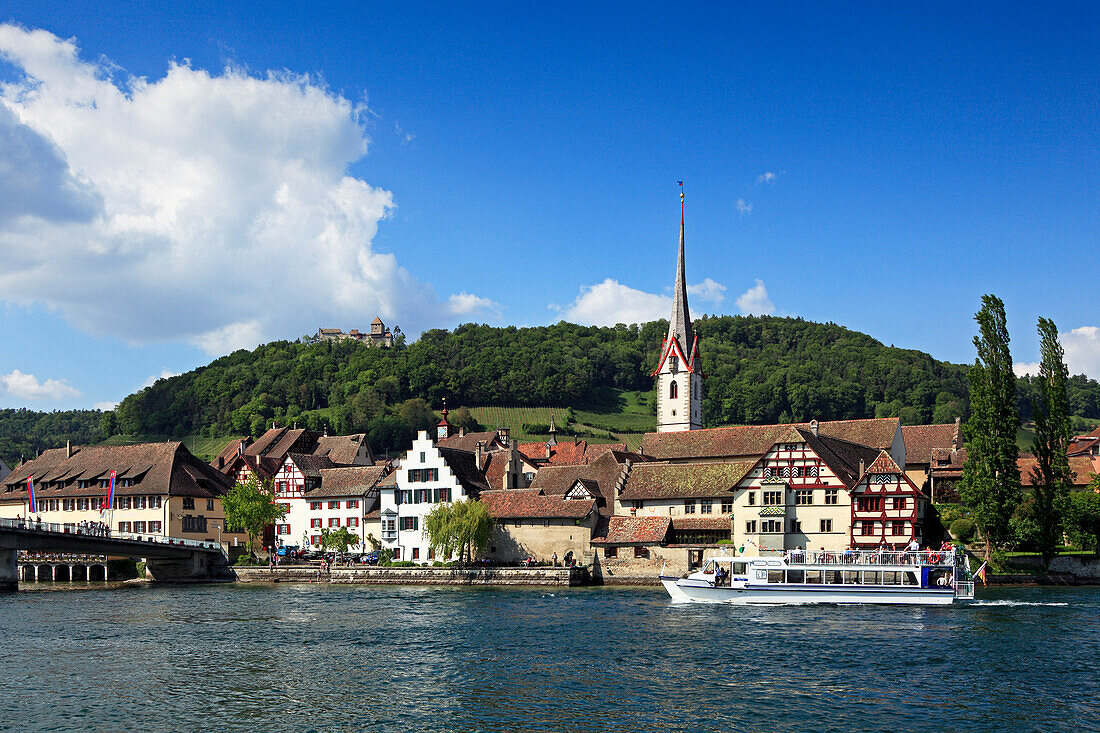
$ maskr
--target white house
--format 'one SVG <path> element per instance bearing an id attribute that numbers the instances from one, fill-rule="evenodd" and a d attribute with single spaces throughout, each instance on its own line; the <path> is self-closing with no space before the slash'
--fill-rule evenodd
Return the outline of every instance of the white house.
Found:
<path id="1" fill-rule="evenodd" d="M 400 466 L 389 479 L 380 483 L 380 513 L 382 546 L 392 551 L 394 559 L 426 562 L 435 559 L 429 549 L 428 540 L 423 531 L 424 517 L 439 503 L 466 501 L 489 489 L 483 473 L 479 470 L 475 454 L 469 451 L 437 446 L 424 430 L 420 432 L 413 445 L 400 462 Z"/>
<path id="2" fill-rule="evenodd" d="M 306 493 L 305 498 L 308 527 L 301 530 L 308 541 L 303 544 L 313 549 L 320 548 L 322 531 L 327 528 L 333 531 L 343 526 L 360 539 L 350 549 L 355 552 L 369 551 L 373 546 L 371 539 L 378 541 L 380 531 L 376 520 L 368 523 L 367 516 L 377 510 L 379 490 L 377 484 L 390 472 L 389 464 L 321 469 L 321 486 Z"/>

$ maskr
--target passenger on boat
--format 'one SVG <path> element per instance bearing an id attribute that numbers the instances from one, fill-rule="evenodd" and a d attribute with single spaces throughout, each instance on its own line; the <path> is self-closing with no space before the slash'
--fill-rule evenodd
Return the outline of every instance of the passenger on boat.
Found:
<path id="1" fill-rule="evenodd" d="M 790 556 L 790 562 L 795 563 L 803 563 L 805 560 L 805 553 L 799 544 L 795 549 L 791 551 Z"/>
<path id="2" fill-rule="evenodd" d="M 715 576 L 715 586 L 721 586 L 727 584 L 724 582 L 727 576 L 726 572 L 721 565 L 716 563 Z"/>

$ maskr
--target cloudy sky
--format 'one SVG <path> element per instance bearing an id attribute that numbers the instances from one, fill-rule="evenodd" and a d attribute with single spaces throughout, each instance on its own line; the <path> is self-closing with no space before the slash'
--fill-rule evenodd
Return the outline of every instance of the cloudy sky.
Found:
<path id="1" fill-rule="evenodd" d="M 687 196 L 688 276 L 693 313 L 776 313 L 838 323 L 958 363 L 972 360 L 973 312 L 986 291 L 1006 301 L 1019 371 L 1037 361 L 1036 318 L 1049 315 L 1059 324 L 1071 371 L 1100 376 L 1100 317 L 1094 273 L 1100 252 L 1100 42 L 1094 6 L 914 4 L 909 10 L 869 3 L 840 5 L 642 4 L 382 3 L 309 12 L 200 5 L 151 10 L 100 3 L 0 4 L 0 407 L 54 408 L 107 406 L 158 378 L 189 370 L 234 349 L 315 332 L 319 326 L 365 329 L 376 314 L 410 334 L 469 321 L 518 325 L 637 322 L 668 315 L 683 179 Z"/>

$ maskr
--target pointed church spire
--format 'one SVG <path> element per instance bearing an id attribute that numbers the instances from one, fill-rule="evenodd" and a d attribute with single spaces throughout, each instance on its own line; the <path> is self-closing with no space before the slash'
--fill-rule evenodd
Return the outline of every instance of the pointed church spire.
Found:
<path id="1" fill-rule="evenodd" d="M 684 242 L 684 197 L 682 180 L 680 182 L 681 220 L 676 279 L 674 291 L 674 300 L 667 339 L 671 341 L 676 340 L 685 357 L 690 359 L 693 340 L 693 336 L 686 289 Z"/>

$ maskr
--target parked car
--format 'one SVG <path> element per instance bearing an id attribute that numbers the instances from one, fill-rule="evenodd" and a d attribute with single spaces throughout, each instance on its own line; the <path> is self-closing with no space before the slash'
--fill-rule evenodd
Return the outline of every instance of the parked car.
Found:
<path id="1" fill-rule="evenodd" d="M 377 549 L 366 553 L 362 556 L 362 563 L 369 565 L 378 565 L 380 558 L 380 553 Z"/>

